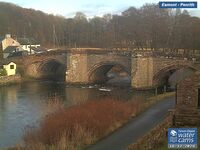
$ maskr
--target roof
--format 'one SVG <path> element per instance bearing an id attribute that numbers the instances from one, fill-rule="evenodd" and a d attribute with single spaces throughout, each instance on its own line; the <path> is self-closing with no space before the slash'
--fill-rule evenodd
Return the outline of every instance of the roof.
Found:
<path id="1" fill-rule="evenodd" d="M 37 47 L 37 48 L 33 46 L 31 46 L 31 50 L 34 50 L 36 52 L 45 52 L 45 50 L 41 47 Z"/>
<path id="2" fill-rule="evenodd" d="M 4 61 L 0 62 L 0 67 L 4 65 L 7 65 L 11 63 L 14 63 L 13 61 L 7 60 L 2 60 Z M 15 64 L 16 64 L 17 63 L 15 63 Z"/>
<path id="3" fill-rule="evenodd" d="M 21 45 L 25 45 L 36 44 L 34 45 L 39 44 L 35 39 L 31 38 L 18 38 L 17 40 Z"/>
<path id="4" fill-rule="evenodd" d="M 18 46 L 9 46 L 5 49 L 4 49 L 3 53 L 12 53 L 12 52 L 16 51 L 16 50 Z"/>
<path id="5" fill-rule="evenodd" d="M 28 52 L 26 51 L 20 51 L 16 52 L 10 53 L 8 57 L 7 58 L 17 57 L 22 56 L 28 55 Z"/>

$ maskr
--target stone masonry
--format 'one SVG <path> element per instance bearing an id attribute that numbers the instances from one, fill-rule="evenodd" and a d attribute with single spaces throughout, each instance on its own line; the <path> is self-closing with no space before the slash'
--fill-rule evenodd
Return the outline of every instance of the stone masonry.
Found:
<path id="1" fill-rule="evenodd" d="M 130 51 L 98 50 L 99 51 L 91 50 L 87 50 L 83 51 L 77 50 L 62 50 L 60 51 L 48 52 L 40 54 L 21 57 L 19 58 L 13 58 L 12 60 L 23 70 L 24 74 L 36 78 L 40 78 L 44 72 L 47 77 L 48 75 L 48 71 L 51 76 L 53 75 L 52 73 L 57 69 L 54 67 L 59 67 L 59 64 L 63 66 L 59 68 L 66 72 L 65 77 L 66 82 L 72 84 L 77 83 L 83 84 L 105 82 L 107 79 L 106 74 L 110 68 L 116 65 L 121 66 L 131 77 L 131 87 L 139 89 L 153 88 L 163 84 L 163 79 L 168 75 L 170 71 L 179 69 L 184 68 L 191 68 L 197 71 L 196 67 L 199 65 L 197 61 L 181 57 L 168 57 L 160 55 L 152 55 L 152 52 L 144 52 L 139 55 Z"/>
<path id="2" fill-rule="evenodd" d="M 176 109 L 175 107 L 175 121 L 176 125 L 196 125 L 194 126 L 200 125 L 200 92 L 200 71 L 197 71 L 192 75 L 181 81 L 177 86 Z"/>

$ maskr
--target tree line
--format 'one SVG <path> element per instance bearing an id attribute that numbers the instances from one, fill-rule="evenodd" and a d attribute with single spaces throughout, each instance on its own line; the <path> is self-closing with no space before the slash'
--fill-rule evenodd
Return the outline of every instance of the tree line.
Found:
<path id="1" fill-rule="evenodd" d="M 13 4 L 0 2 L 0 36 L 10 32 L 15 38 L 20 37 L 32 37 L 39 41 L 43 46 L 50 47 L 56 46 L 65 47 L 89 47 L 112 48 L 116 48 L 139 49 L 143 50 L 148 49 L 154 50 L 161 49 L 169 49 L 173 50 L 182 49 L 200 50 L 200 18 L 190 16 L 186 10 L 175 9 L 160 9 L 157 4 L 146 4 L 139 8 L 131 7 L 123 12 L 119 15 L 106 14 L 101 17 L 95 17 L 88 19 L 86 15 L 81 12 L 77 12 L 74 18 L 67 18 L 60 16 L 56 16 L 31 9 L 25 9 Z"/>

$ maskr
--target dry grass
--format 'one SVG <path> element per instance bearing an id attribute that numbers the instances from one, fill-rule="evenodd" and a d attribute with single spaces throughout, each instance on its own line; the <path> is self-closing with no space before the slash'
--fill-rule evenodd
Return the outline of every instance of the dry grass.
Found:
<path id="1" fill-rule="evenodd" d="M 80 149 L 92 143 L 97 139 L 101 138 L 109 133 L 118 127 L 123 123 L 136 114 L 140 109 L 141 105 L 139 101 L 130 102 L 114 101 L 116 100 L 104 99 L 106 100 L 95 101 L 91 101 L 75 106 L 65 109 L 61 109 L 50 115 L 44 118 L 41 124 L 39 129 L 28 129 L 24 137 L 25 145 L 28 146 L 27 149 L 38 149 L 40 146 L 40 149 L 50 149 L 54 147 L 57 149 L 67 149 L 71 150 L 76 149 Z"/>
<path id="2" fill-rule="evenodd" d="M 119 101 L 108 99 L 101 100 L 97 101 L 89 101 L 83 104 L 78 105 L 67 108 L 64 108 L 62 103 L 58 102 L 57 100 L 51 101 L 50 106 L 55 104 L 55 111 L 49 115 L 45 117 L 41 123 L 40 128 L 36 129 L 30 129 L 26 130 L 24 137 L 25 145 L 25 149 L 32 150 L 58 150 L 78 150 L 83 149 L 87 146 L 102 138 L 116 129 L 126 122 L 131 118 L 142 112 L 142 111 L 161 99 L 174 95 L 172 94 L 167 94 L 162 96 L 153 97 L 147 100 L 142 100 L 140 99 L 132 101 Z"/>
<path id="3" fill-rule="evenodd" d="M 47 104 L 47 108 L 46 106 L 45 110 L 46 108 L 45 113 L 49 115 L 52 113 L 56 113 L 54 112 L 60 111 L 64 109 L 64 104 L 61 100 L 60 102 L 60 97 L 56 96 L 49 98 Z"/>

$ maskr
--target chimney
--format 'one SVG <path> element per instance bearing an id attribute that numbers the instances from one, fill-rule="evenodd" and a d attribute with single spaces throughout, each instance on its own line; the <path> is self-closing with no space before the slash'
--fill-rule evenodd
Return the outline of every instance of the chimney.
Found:
<path id="1" fill-rule="evenodd" d="M 11 38 L 11 34 L 7 34 L 6 33 L 5 38 Z"/>

